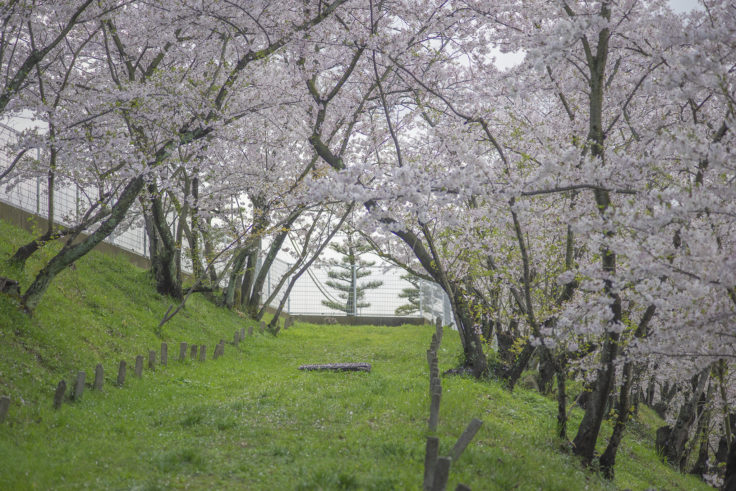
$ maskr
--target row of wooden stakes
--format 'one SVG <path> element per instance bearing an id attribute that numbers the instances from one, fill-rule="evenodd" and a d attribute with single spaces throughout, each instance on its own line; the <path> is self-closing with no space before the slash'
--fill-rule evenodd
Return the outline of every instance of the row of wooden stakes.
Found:
<path id="1" fill-rule="evenodd" d="M 187 353 L 190 360 L 206 361 L 207 345 L 190 345 L 186 342 L 180 342 L 178 361 L 183 362 L 187 360 Z M 85 388 L 86 380 L 86 371 L 78 371 L 73 387 L 69 394 L 71 401 L 77 401 L 81 399 Z M 67 390 L 67 384 L 66 380 L 61 380 L 56 387 L 53 400 L 53 407 L 58 410 L 63 404 Z M 92 389 L 98 391 L 102 390 L 104 382 L 104 370 L 102 364 L 97 364 Z M 118 366 L 118 372 L 116 382 L 116 387 L 122 387 L 126 381 L 127 365 L 126 360 L 121 360 Z M 6 419 L 10 405 L 10 396 L 0 396 L 0 424 Z M 135 361 L 134 376 L 141 379 L 144 365 L 144 355 L 138 355 Z M 167 342 L 161 342 L 159 365 L 165 366 L 168 364 L 168 346 Z M 148 370 L 155 371 L 157 360 L 157 352 L 149 349 L 147 362 Z M 234 332 L 232 345 L 237 346 L 245 337 L 245 327 Z M 225 341 L 221 339 L 214 349 L 213 360 L 224 355 Z M 273 329 L 268 329 L 265 322 L 261 320 L 258 331 L 262 334 L 268 330 L 275 335 L 280 329 L 278 325 Z M 288 316 L 283 327 L 284 331 L 293 324 L 293 319 Z M 248 337 L 253 335 L 254 328 L 251 324 L 248 328 Z"/>
<path id="2" fill-rule="evenodd" d="M 439 457 L 439 438 L 429 435 L 426 442 L 423 491 L 445 491 L 449 477 L 449 473 L 452 462 L 456 462 L 474 437 L 482 425 L 482 420 L 473 418 L 456 442 L 449 457 Z M 430 433 L 436 432 L 439 421 L 439 413 L 442 390 L 438 364 L 438 351 L 442 338 L 443 331 L 440 317 L 436 321 L 436 330 L 432 337 L 430 348 L 427 352 L 427 361 L 429 366 L 430 382 L 430 413 L 428 423 Z M 470 491 L 469 487 L 463 484 L 458 484 L 454 491 Z"/>

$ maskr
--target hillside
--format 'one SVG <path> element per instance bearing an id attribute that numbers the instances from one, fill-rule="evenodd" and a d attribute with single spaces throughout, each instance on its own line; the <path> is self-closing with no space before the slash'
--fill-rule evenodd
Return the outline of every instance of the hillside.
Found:
<path id="1" fill-rule="evenodd" d="M 0 395 L 10 395 L 12 402 L 7 421 L 0 425 L 0 489 L 377 489 L 419 489 L 421 483 L 429 401 L 425 352 L 433 330 L 429 327 L 319 326 L 299 323 L 276 338 L 267 334 L 248 337 L 237 347 L 227 344 L 223 358 L 211 360 L 212 348 L 219 339 L 231 340 L 234 330 L 249 326 L 248 321 L 197 296 L 159 333 L 155 328 L 170 302 L 156 294 L 145 271 L 131 266 L 122 258 L 93 253 L 59 276 L 32 318 L 18 312 L 14 300 L 0 294 Z M 444 376 L 439 432 L 441 455 L 446 455 L 469 420 L 476 416 L 485 422 L 479 433 L 451 471 L 449 490 L 461 482 L 475 489 L 710 489 L 695 478 L 681 475 L 659 461 L 652 447 L 656 417 L 644 407 L 624 438 L 613 484 L 582 468 L 554 436 L 556 402 L 520 387 L 511 394 L 495 382 Z M 29 282 L 35 263 L 23 274 L 9 270 L 3 260 L 30 236 L 0 220 L 0 274 Z M 79 369 L 88 372 L 88 386 L 81 401 L 66 404 L 58 411 L 51 409 L 54 388 L 62 377 L 69 385 Z M 302 363 L 361 361 L 373 363 L 371 374 L 303 373 L 296 369 Z M 169 366 L 145 371 L 141 380 L 131 377 L 134 357 L 157 349 L 162 341 L 169 343 Z M 209 346 L 207 362 L 175 361 L 180 340 Z M 452 368 L 461 353 L 455 333 L 447 330 L 440 353 L 440 370 Z M 89 383 L 96 363 L 102 363 L 107 374 L 103 392 L 92 392 Z M 118 363 L 123 358 L 131 368 L 124 388 L 113 386 Z M 580 414 L 573 412 L 571 434 Z"/>

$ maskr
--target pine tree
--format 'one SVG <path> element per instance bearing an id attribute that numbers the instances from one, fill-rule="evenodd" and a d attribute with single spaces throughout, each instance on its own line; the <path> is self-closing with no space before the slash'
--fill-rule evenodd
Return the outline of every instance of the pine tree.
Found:
<path id="1" fill-rule="evenodd" d="M 413 286 L 402 289 L 398 296 L 407 300 L 408 303 L 401 305 L 395 309 L 395 315 L 400 316 L 407 316 L 416 313 L 421 314 L 427 310 L 430 295 L 421 285 L 421 279 L 416 276 L 409 274 L 405 274 L 400 277 L 408 282 Z"/>
<path id="2" fill-rule="evenodd" d="M 345 243 L 331 243 L 329 247 L 342 256 L 339 260 L 335 259 L 327 260 L 331 268 L 328 272 L 329 279 L 325 283 L 338 292 L 337 296 L 342 301 L 322 300 L 322 304 L 332 309 L 344 312 L 348 315 L 357 315 L 358 309 L 369 307 L 370 303 L 363 301 L 366 290 L 374 289 L 383 285 L 383 281 L 379 280 L 360 282 L 360 280 L 371 274 L 370 267 L 374 266 L 376 262 L 361 259 L 361 256 L 370 251 L 371 247 L 367 242 L 356 239 L 355 233 L 351 231 L 347 235 Z"/>

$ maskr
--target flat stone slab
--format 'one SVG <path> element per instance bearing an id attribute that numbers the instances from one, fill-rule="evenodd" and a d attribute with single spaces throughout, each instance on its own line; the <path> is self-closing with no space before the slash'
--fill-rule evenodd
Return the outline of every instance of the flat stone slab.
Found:
<path id="1" fill-rule="evenodd" d="M 299 367 L 299 370 L 314 371 L 354 371 L 371 372 L 371 364 L 367 363 L 334 363 L 332 364 L 317 364 L 303 365 Z"/>

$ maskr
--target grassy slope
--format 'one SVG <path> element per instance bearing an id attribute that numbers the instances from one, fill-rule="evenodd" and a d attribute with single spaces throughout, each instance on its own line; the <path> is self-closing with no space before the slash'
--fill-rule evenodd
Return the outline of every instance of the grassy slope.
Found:
<path id="1" fill-rule="evenodd" d="M 146 371 L 142 380 L 131 379 L 122 390 L 111 386 L 117 361 L 156 348 L 161 341 L 154 329 L 169 303 L 155 294 L 145 273 L 118 259 L 92 254 L 58 279 L 32 319 L 16 313 L 13 301 L 0 295 L 0 392 L 11 395 L 14 402 L 7 422 L 0 426 L 0 489 L 94 488 L 137 489 L 193 488 L 198 489 L 417 489 L 421 481 L 428 400 L 427 370 L 424 355 L 432 329 L 297 325 L 276 338 L 266 335 L 249 338 L 237 348 L 227 345 L 225 357 L 202 364 L 173 362 L 154 373 Z M 520 388 L 511 395 L 496 384 L 449 376 L 444 378 L 440 428 L 441 454 L 447 454 L 468 420 L 479 416 L 485 425 L 451 471 L 450 490 L 460 481 L 475 489 L 611 489 L 615 486 L 582 469 L 575 459 L 559 451 L 560 442 L 554 438 L 555 402 Z M 684 489 L 707 488 L 695 479 L 681 476 L 659 462 L 651 446 L 652 428 L 634 422 L 620 453 L 615 487 Z M 170 360 L 175 358 L 179 340 L 212 345 L 220 338 L 231 339 L 234 330 L 248 324 L 238 317 L 194 297 L 186 310 L 165 326 L 162 337 L 170 342 Z M 83 368 L 90 374 L 98 361 L 105 365 L 108 384 L 102 393 L 86 392 L 82 401 L 54 411 L 50 408 L 54 384 Z M 371 374 L 302 373 L 295 369 L 300 363 L 368 360 L 375 367 Z M 0 221 L 0 260 L 27 236 Z M 457 335 L 447 331 L 440 357 L 441 370 L 451 367 L 459 354 Z M 0 275 L 18 277 L 3 266 Z"/>

